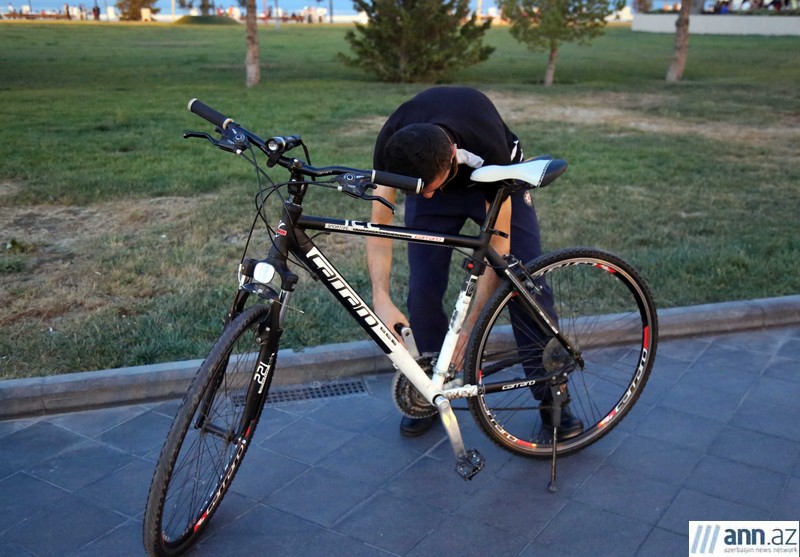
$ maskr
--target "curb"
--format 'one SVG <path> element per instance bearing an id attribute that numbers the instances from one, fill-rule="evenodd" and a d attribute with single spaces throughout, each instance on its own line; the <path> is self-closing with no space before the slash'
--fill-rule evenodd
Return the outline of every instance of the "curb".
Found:
<path id="1" fill-rule="evenodd" d="M 202 360 L 185 361 L 71 374 L 0 381 L 0 420 L 90 409 L 109 406 L 142 403 L 182 397 Z M 660 340 L 702 335 L 722 334 L 755 329 L 800 325 L 800 295 L 664 309 L 658 312 Z M 321 382 L 394 371 L 387 357 L 371 342 L 367 340 L 313 347 L 302 351 L 280 350 L 278 358 L 282 372 L 274 378 L 274 386 Z"/>

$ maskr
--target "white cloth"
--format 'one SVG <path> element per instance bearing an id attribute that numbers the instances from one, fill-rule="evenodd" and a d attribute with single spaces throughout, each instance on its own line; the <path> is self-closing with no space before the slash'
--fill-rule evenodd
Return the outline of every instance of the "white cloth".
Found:
<path id="1" fill-rule="evenodd" d="M 472 168 L 476 169 L 482 167 L 484 163 L 484 159 L 464 149 L 457 149 L 456 156 L 458 164 L 463 164 Z"/>

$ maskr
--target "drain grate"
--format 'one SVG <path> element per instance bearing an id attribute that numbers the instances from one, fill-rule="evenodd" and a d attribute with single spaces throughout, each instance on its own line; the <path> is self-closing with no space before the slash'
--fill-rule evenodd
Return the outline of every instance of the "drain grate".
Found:
<path id="1" fill-rule="evenodd" d="M 367 392 L 362 380 L 348 380 L 308 385 L 297 386 L 279 387 L 271 389 L 267 397 L 267 404 L 277 404 L 352 395 L 362 394 Z"/>

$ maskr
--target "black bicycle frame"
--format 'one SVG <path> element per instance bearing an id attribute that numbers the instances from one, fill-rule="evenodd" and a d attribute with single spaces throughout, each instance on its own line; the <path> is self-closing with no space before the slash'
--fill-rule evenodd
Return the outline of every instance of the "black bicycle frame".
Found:
<path id="1" fill-rule="evenodd" d="M 399 226 L 374 224 L 368 221 L 362 221 L 302 215 L 302 201 L 308 185 L 297 185 L 284 206 L 281 220 L 273 240 L 273 246 L 267 261 L 275 266 L 282 279 L 287 271 L 286 262 L 289 252 L 301 260 L 305 266 L 312 270 L 324 285 L 386 354 L 393 352 L 398 344 L 397 339 L 316 245 L 305 231 L 318 231 L 397 240 L 451 248 L 463 248 L 472 250 L 471 265 L 466 267 L 474 281 L 485 269 L 484 258 L 493 269 L 498 269 L 514 283 L 520 293 L 523 307 L 540 328 L 551 333 L 576 360 L 580 361 L 580 356 L 526 289 L 524 283 L 516 274 L 525 270 L 521 264 L 516 270 L 490 246 L 490 241 L 500 208 L 507 194 L 499 190 L 489 208 L 480 235 L 445 234 Z M 490 386 L 490 391 L 522 388 L 549 381 L 553 377 L 544 377 L 535 380 L 509 381 Z M 291 274 L 290 280 L 296 280 L 296 275 Z"/>

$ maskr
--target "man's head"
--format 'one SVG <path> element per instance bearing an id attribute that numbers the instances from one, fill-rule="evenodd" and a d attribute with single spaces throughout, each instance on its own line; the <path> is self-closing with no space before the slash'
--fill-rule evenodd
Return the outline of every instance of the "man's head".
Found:
<path id="1" fill-rule="evenodd" d="M 384 155 L 386 170 L 394 173 L 421 178 L 425 184 L 422 195 L 428 198 L 454 176 L 457 170 L 456 147 L 445 130 L 439 126 L 431 124 L 411 124 L 397 131 L 391 136 L 386 145 Z"/>

